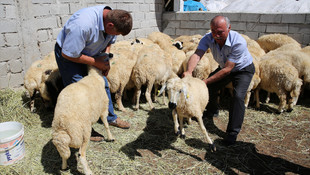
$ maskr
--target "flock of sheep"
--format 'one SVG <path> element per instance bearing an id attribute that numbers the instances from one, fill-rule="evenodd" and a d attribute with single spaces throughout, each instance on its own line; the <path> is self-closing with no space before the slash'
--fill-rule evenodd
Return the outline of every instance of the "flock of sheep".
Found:
<path id="1" fill-rule="evenodd" d="M 142 85 L 146 87 L 145 96 L 151 111 L 154 107 L 153 102 L 158 94 L 152 94 L 153 85 L 156 93 L 163 94 L 164 104 L 167 105 L 165 94 L 167 89 L 169 101 L 169 106 L 172 110 L 172 114 L 175 125 L 175 133 L 185 138 L 185 132 L 183 126 L 183 118 L 196 117 L 202 131 L 214 152 L 216 149 L 205 128 L 202 119 L 204 110 L 208 102 L 208 89 L 202 80 L 208 77 L 218 66 L 209 50 L 203 56 L 193 73 L 193 77 L 188 77 L 181 78 L 182 73 L 186 70 L 189 57 L 193 54 L 202 36 L 201 35 L 181 36 L 174 39 L 162 32 L 153 32 L 145 38 L 138 38 L 131 41 L 119 41 L 112 45 L 111 52 L 114 58 L 110 60 L 111 67 L 107 77 L 111 93 L 115 93 L 115 98 L 118 109 L 122 111 L 126 110 L 122 103 L 123 94 L 129 89 L 135 89 L 134 100 L 135 104 L 134 108 L 138 111 Z M 80 81 L 72 84 L 63 89 L 61 77 L 57 67 L 53 51 L 44 58 L 33 63 L 26 73 L 24 80 L 24 86 L 29 93 L 31 99 L 30 108 L 34 112 L 34 100 L 37 90 L 45 103 L 56 108 L 52 125 L 53 129 L 53 142 L 61 156 L 63 161 L 62 170 L 67 168 L 67 160 L 70 156 L 70 147 L 79 148 L 79 158 L 86 174 L 92 174 L 86 160 L 86 150 L 91 133 L 91 126 L 101 117 L 108 134 L 108 140 L 115 140 L 110 131 L 106 118 L 108 111 L 108 100 L 105 90 L 105 83 L 99 70 L 93 67 L 89 67 L 89 74 Z M 242 35 L 247 42 L 248 48 L 252 56 L 256 71 L 248 90 L 245 102 L 246 107 L 249 103 L 251 92 L 255 92 L 256 107 L 259 108 L 259 90 L 263 89 L 269 93 L 276 93 L 280 100 L 278 110 L 279 114 L 285 110 L 291 111 L 303 90 L 304 85 L 310 82 L 310 46 L 302 48 L 300 44 L 290 37 L 282 34 L 271 34 L 262 36 L 256 40 L 252 40 L 247 35 Z M 231 85 L 225 87 L 231 89 Z"/>

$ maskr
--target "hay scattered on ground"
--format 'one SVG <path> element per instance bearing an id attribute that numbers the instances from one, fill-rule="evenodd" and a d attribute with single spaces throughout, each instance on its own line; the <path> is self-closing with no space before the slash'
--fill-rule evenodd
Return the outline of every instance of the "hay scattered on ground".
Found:
<path id="1" fill-rule="evenodd" d="M 277 108 L 277 103 L 264 104 L 261 110 L 247 109 L 244 123 L 236 145 L 229 147 L 221 146 L 221 140 L 224 135 L 228 119 L 228 111 L 224 101 L 219 117 L 212 120 L 208 119 L 204 120 L 207 130 L 217 146 L 218 151 L 214 153 L 209 150 L 209 145 L 201 133 L 197 121 L 185 127 L 186 139 L 181 139 L 175 136 L 173 129 L 173 123 L 170 109 L 163 105 L 161 97 L 155 105 L 155 110 L 150 112 L 148 104 L 142 102 L 140 111 L 133 111 L 131 103 L 124 102 L 127 112 L 115 111 L 118 116 L 131 123 L 132 127 L 128 130 L 111 127 L 111 132 L 116 137 L 116 142 L 104 142 L 98 143 L 90 142 L 87 152 L 87 158 L 90 167 L 94 174 L 216 174 L 284 174 L 290 172 L 296 174 L 303 174 L 310 171 L 310 158 L 309 153 L 310 137 L 309 120 L 310 112 L 309 103 L 297 105 L 292 113 L 276 114 L 272 112 Z M 60 171 L 61 159 L 51 140 L 51 125 L 53 117 L 53 110 L 46 110 L 39 97 L 36 101 L 37 112 L 31 113 L 28 106 L 29 100 L 23 91 L 0 90 L 0 122 L 11 121 L 21 122 L 25 127 L 25 146 L 26 154 L 24 158 L 13 165 L 5 166 L 0 166 L 0 174 L 79 174 L 83 172 L 81 166 L 77 161 L 76 157 L 78 150 L 71 148 L 72 154 L 68 161 L 69 169 L 65 171 Z M 97 122 L 94 126 L 96 131 L 106 135 L 103 125 Z"/>

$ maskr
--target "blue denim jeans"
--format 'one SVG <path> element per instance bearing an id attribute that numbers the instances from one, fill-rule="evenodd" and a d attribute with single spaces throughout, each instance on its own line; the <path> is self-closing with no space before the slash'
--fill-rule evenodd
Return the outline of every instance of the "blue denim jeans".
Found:
<path id="1" fill-rule="evenodd" d="M 54 51 L 55 51 L 56 62 L 57 62 L 60 73 L 61 74 L 64 86 L 65 87 L 70 84 L 78 81 L 88 74 L 88 72 L 87 65 L 85 64 L 76 63 L 68 60 L 61 55 L 62 50 L 56 42 Z M 105 89 L 109 99 L 109 103 L 108 114 L 107 119 L 109 123 L 115 120 L 116 120 L 117 116 L 114 112 L 113 104 L 112 102 L 111 95 L 107 79 L 104 75 L 103 77 L 105 81 Z"/>

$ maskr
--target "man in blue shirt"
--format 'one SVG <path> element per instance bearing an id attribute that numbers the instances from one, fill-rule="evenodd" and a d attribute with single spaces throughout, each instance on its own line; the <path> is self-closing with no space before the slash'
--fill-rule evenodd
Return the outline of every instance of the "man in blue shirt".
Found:
<path id="1" fill-rule="evenodd" d="M 55 47 L 55 53 L 56 59 L 63 81 L 64 86 L 65 86 L 78 81 L 88 74 L 87 65 L 91 65 L 96 67 L 102 71 L 106 85 L 105 89 L 109 98 L 109 114 L 107 118 L 110 125 L 126 129 L 130 127 L 129 123 L 121 120 L 114 112 L 112 101 L 108 84 L 106 77 L 108 74 L 110 67 L 109 61 L 105 60 L 106 56 L 102 53 L 109 53 L 111 44 L 113 44 L 116 40 L 116 35 L 126 35 L 132 30 L 132 17 L 127 11 L 114 9 L 113 11 L 109 6 L 95 6 L 82 9 L 73 14 L 63 27 L 62 31 L 58 35 Z M 92 134 L 91 141 L 101 141 L 104 139 L 102 135 L 92 130 Z"/>
<path id="2" fill-rule="evenodd" d="M 211 33 L 207 33 L 201 40 L 195 52 L 191 57 L 188 63 L 188 68 L 186 72 L 184 72 L 183 76 L 189 74 L 191 75 L 197 64 L 208 48 L 210 48 L 214 58 L 219 65 L 219 68 L 212 72 L 209 77 L 203 80 L 209 88 L 209 102 L 207 106 L 207 113 L 203 116 L 210 117 L 218 116 L 217 91 L 225 86 L 231 81 L 233 85 L 233 97 L 229 111 L 229 120 L 226 131 L 226 136 L 223 142 L 227 145 L 231 145 L 235 143 L 239 132 L 240 132 L 244 117 L 245 109 L 244 101 L 246 93 L 254 73 L 255 69 L 252 61 L 253 59 L 247 48 L 247 44 L 244 38 L 240 34 L 235 31 L 232 31 L 229 19 L 223 16 L 217 16 L 212 19 L 210 24 L 211 28 Z"/>

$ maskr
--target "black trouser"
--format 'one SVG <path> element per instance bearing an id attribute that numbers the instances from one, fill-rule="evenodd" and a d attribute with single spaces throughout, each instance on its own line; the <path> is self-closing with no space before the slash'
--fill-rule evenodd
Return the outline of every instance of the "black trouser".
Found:
<path id="1" fill-rule="evenodd" d="M 239 71 L 230 73 L 229 75 L 218 81 L 207 85 L 209 90 L 209 102 L 207 106 L 207 112 L 213 113 L 218 110 L 217 98 L 218 94 L 218 90 L 224 87 L 229 83 L 232 82 L 233 86 L 233 95 L 229 110 L 229 121 L 227 127 L 226 133 L 230 135 L 237 135 L 240 131 L 243 122 L 245 110 L 245 106 L 244 101 L 246 93 L 252 78 L 255 71 L 254 63 L 253 63 Z M 213 75 L 221 69 L 219 68 L 212 72 L 209 77 Z"/>

